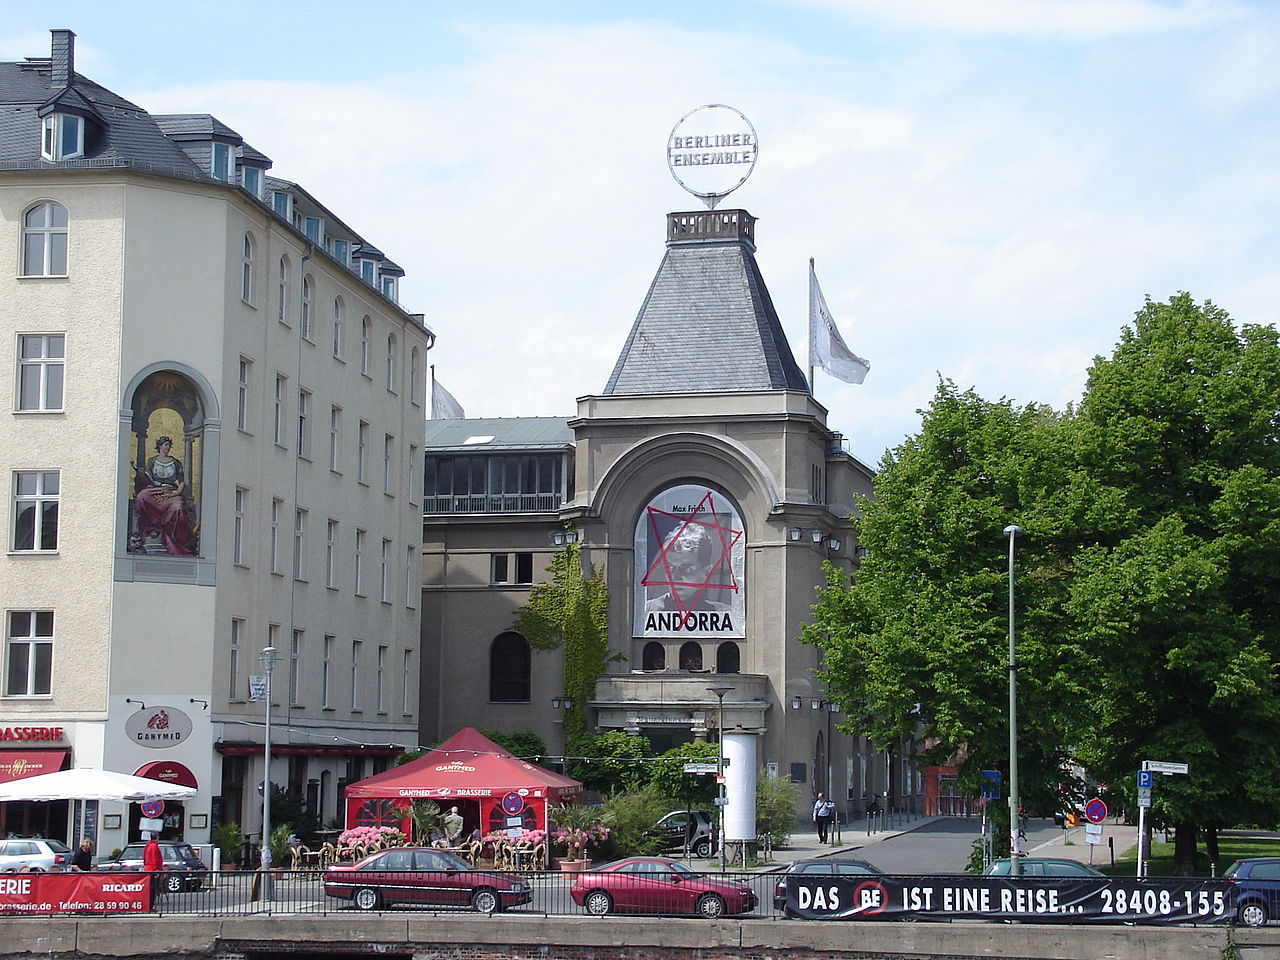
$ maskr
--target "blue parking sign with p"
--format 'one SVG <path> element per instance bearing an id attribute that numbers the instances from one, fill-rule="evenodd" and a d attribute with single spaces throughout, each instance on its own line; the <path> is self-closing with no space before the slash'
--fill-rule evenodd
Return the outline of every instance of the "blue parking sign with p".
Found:
<path id="1" fill-rule="evenodd" d="M 1140 789 L 1150 789 L 1153 784 L 1153 775 L 1151 771 L 1142 770 L 1137 772 L 1137 787 Z"/>

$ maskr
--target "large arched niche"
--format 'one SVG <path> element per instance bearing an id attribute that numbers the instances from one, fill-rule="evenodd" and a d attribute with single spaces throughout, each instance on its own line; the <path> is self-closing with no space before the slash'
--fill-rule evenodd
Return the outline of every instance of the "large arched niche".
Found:
<path id="1" fill-rule="evenodd" d="M 179 363 L 156 363 L 138 371 L 128 384 L 122 397 L 120 441 L 120 480 L 117 504 L 117 579 L 212 583 L 216 553 L 217 485 L 221 422 L 216 396 L 207 380 L 197 371 Z"/>
<path id="2" fill-rule="evenodd" d="M 741 513 L 749 542 L 764 537 L 766 517 L 782 502 L 773 479 L 766 467 L 752 451 L 723 437 L 692 433 L 673 433 L 644 440 L 622 454 L 609 469 L 597 487 L 591 503 L 591 513 L 606 522 L 610 543 L 629 543 L 636 517 L 657 490 L 683 482 L 705 484 L 720 491 L 734 502 Z"/>

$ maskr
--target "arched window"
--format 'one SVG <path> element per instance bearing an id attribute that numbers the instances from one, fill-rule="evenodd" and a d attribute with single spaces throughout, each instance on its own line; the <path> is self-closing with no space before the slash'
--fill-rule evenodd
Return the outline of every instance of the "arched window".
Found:
<path id="1" fill-rule="evenodd" d="M 396 365 L 397 339 L 394 333 L 388 336 L 386 351 L 386 388 L 394 393 L 396 389 Z"/>
<path id="2" fill-rule="evenodd" d="M 519 633 L 505 632 L 494 639 L 491 645 L 489 670 L 490 682 L 489 700 L 493 702 L 526 703 L 530 701 L 531 674 L 531 651 L 528 643 Z"/>
<path id="3" fill-rule="evenodd" d="M 301 336 L 308 340 L 312 340 L 312 304 L 314 293 L 314 282 L 311 276 L 307 275 L 304 279 L 302 289 L 302 296 L 300 318 L 300 330 Z"/>
<path id="4" fill-rule="evenodd" d="M 642 669 L 647 670 L 660 670 L 665 669 L 665 650 L 664 645 L 656 641 L 651 641 L 644 646 L 642 656 Z"/>
<path id="5" fill-rule="evenodd" d="M 419 406 L 421 402 L 420 383 L 420 356 L 418 347 L 414 346 L 411 350 L 410 359 L 409 386 L 411 403 Z"/>
<path id="6" fill-rule="evenodd" d="M 252 303 L 253 295 L 253 269 L 254 243 L 251 234 L 245 233 L 242 256 L 242 300 L 248 303 Z"/>
<path id="7" fill-rule="evenodd" d="M 717 649 L 716 673 L 730 673 L 735 674 L 740 672 L 740 653 L 738 645 L 733 642 L 722 642 Z"/>
<path id="8" fill-rule="evenodd" d="M 679 668 L 683 671 L 700 671 L 703 667 L 703 653 L 701 645 L 690 640 L 681 646 L 679 654 Z"/>
<path id="9" fill-rule="evenodd" d="M 281 256 L 279 263 L 278 286 L 278 319 L 282 322 L 288 322 L 288 313 L 287 309 L 288 299 L 289 269 L 289 262 L 287 256 Z"/>
<path id="10" fill-rule="evenodd" d="M 360 367 L 361 373 L 367 375 L 370 367 L 370 354 L 371 320 L 367 315 L 362 319 L 361 328 Z"/>
<path id="11" fill-rule="evenodd" d="M 335 299 L 333 313 L 333 334 L 332 339 L 333 357 L 341 358 L 343 349 L 344 329 L 344 301 L 340 297 Z"/>
<path id="12" fill-rule="evenodd" d="M 26 212 L 23 219 L 23 276 L 65 276 L 67 272 L 68 228 L 68 215 L 66 207 L 51 201 L 36 204 Z"/>

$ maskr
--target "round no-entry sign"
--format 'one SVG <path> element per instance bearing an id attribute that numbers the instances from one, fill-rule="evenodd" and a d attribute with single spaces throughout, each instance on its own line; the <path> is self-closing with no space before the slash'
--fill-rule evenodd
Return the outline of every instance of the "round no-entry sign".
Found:
<path id="1" fill-rule="evenodd" d="M 1108 809 L 1104 801 L 1100 798 L 1093 798 L 1085 804 L 1084 812 L 1085 818 L 1091 823 L 1100 823 L 1106 819 Z"/>

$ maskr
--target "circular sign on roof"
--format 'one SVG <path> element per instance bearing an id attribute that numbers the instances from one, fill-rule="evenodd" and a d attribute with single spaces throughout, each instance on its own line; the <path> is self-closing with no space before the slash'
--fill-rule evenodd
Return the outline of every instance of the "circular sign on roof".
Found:
<path id="1" fill-rule="evenodd" d="M 709 104 L 697 108 L 684 115 L 671 131 L 667 149 L 668 166 L 675 180 L 687 191 L 701 198 L 713 210 L 719 200 L 741 186 L 753 171 L 758 152 L 758 142 L 755 128 L 739 110 L 723 104 Z"/>

